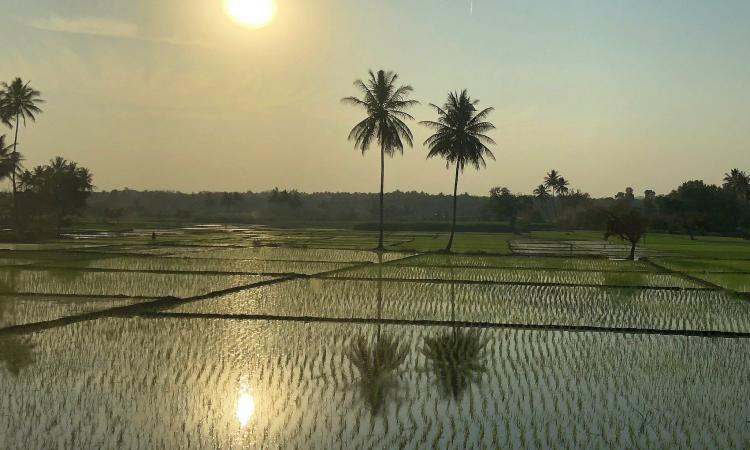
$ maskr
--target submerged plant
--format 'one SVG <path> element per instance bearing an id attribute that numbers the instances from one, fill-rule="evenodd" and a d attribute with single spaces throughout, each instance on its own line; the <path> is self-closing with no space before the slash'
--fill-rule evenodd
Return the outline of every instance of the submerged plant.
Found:
<path id="1" fill-rule="evenodd" d="M 485 351 L 486 341 L 479 330 L 452 329 L 434 338 L 425 338 L 425 344 L 421 353 L 427 358 L 432 372 L 434 372 L 444 393 L 456 399 L 460 398 L 467 388 L 472 384 L 479 381 L 482 375 L 487 369 L 482 361 Z"/>
<path id="2" fill-rule="evenodd" d="M 371 344 L 366 338 L 360 336 L 354 341 L 346 355 L 351 362 L 357 369 L 360 375 L 359 386 L 362 396 L 374 415 L 380 412 L 386 400 L 396 388 L 398 384 L 398 368 L 405 362 L 408 352 L 408 348 L 389 336 L 378 337 L 375 343 Z"/>

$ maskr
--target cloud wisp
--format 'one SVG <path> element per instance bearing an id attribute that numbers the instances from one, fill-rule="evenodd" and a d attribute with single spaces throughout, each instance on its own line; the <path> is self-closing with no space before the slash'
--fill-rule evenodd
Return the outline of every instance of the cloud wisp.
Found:
<path id="1" fill-rule="evenodd" d="M 119 39 L 125 39 L 160 43 L 179 46 L 206 46 L 203 43 L 176 38 L 144 35 L 136 23 L 120 21 L 104 17 L 86 17 L 68 18 L 56 16 L 55 17 L 35 19 L 25 22 L 26 25 L 38 30 L 53 32 L 95 36 Z"/>
<path id="2" fill-rule="evenodd" d="M 42 19 L 37 19 L 27 22 L 31 27 L 46 31 L 69 33 L 122 38 L 138 39 L 138 25 L 133 23 L 119 21 L 107 18 L 91 17 L 70 18 L 56 17 Z"/>

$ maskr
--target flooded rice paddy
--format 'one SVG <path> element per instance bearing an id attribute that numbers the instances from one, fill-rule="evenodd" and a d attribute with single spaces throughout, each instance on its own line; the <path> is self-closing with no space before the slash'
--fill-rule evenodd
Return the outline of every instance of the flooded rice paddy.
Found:
<path id="1" fill-rule="evenodd" d="M 46 245 L 0 249 L 0 449 L 309 448 L 615 448 L 750 449 L 750 304 L 741 289 L 727 290 L 721 284 L 727 275 L 744 276 L 742 263 L 699 264 L 677 258 L 630 262 L 585 255 L 539 256 L 544 245 L 521 245 L 523 256 L 425 254 L 366 251 L 371 234 L 203 227 L 175 231 L 151 244 L 146 233 L 88 235 Z"/>

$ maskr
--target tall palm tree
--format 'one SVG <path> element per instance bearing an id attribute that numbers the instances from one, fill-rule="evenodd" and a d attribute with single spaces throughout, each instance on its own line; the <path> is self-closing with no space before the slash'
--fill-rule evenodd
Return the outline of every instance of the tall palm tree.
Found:
<path id="1" fill-rule="evenodd" d="M 363 108 L 366 112 L 366 117 L 354 126 L 347 139 L 355 141 L 355 147 L 361 150 L 364 155 L 373 140 L 377 140 L 381 150 L 380 203 L 380 223 L 379 240 L 377 250 L 384 250 L 383 239 L 384 219 L 383 215 L 384 185 L 384 168 L 386 155 L 392 157 L 396 151 L 403 153 L 404 143 L 411 147 L 413 143 L 413 136 L 411 131 L 404 121 L 415 119 L 404 110 L 419 103 L 408 98 L 414 88 L 408 85 L 396 86 L 398 76 L 395 72 L 379 70 L 376 75 L 370 69 L 368 81 L 356 80 L 353 85 L 362 93 L 362 99 L 352 96 L 343 98 L 342 102 Z"/>
<path id="2" fill-rule="evenodd" d="M 558 171 L 553 169 L 548 172 L 544 178 L 544 186 L 553 190 L 553 197 L 554 195 L 554 190 L 557 185 L 560 175 Z"/>
<path id="3" fill-rule="evenodd" d="M 15 157 L 17 152 L 18 134 L 21 122 L 26 126 L 27 119 L 35 121 L 36 115 L 42 112 L 38 104 L 45 102 L 41 98 L 40 92 L 30 87 L 30 82 L 25 83 L 19 78 L 15 78 L 10 84 L 2 82 L 2 94 L 0 94 L 0 108 L 5 116 L 5 121 L 13 124 L 15 135 L 13 146 L 13 153 Z M 16 206 L 16 180 L 15 169 L 11 175 L 11 179 L 13 187 L 13 194 L 14 210 Z"/>
<path id="4" fill-rule="evenodd" d="M 556 189 L 560 175 L 558 171 L 554 169 L 548 172 L 544 178 L 544 186 L 550 189 L 551 192 L 553 216 L 556 217 L 556 210 L 555 199 Z"/>
<path id="5" fill-rule="evenodd" d="M 438 156 L 446 160 L 446 167 L 456 164 L 453 198 L 453 213 L 450 237 L 445 252 L 450 252 L 454 237 L 456 221 L 457 203 L 457 191 L 459 175 L 467 164 L 471 165 L 478 170 L 482 167 L 486 167 L 485 157 L 495 159 L 487 145 L 495 145 L 494 141 L 485 134 L 496 127 L 485 119 L 494 108 L 477 109 L 478 100 L 472 100 L 465 89 L 464 91 L 450 93 L 446 102 L 443 107 L 430 104 L 438 113 L 438 121 L 427 121 L 419 122 L 436 131 L 424 143 L 429 149 L 428 158 Z"/>

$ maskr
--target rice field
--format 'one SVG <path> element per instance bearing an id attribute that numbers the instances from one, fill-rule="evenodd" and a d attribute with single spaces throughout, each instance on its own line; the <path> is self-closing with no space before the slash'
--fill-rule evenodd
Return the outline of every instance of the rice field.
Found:
<path id="1" fill-rule="evenodd" d="M 369 252 L 375 234 L 340 230 L 282 230 L 270 228 L 205 226 L 160 231 L 155 243 L 147 230 L 119 233 L 79 233 L 49 244 L 0 246 L 0 448 L 142 449 L 163 448 L 342 448 L 621 448 L 750 449 L 750 338 L 750 267 L 742 259 L 699 258 L 643 249 L 649 260 L 618 261 L 620 246 L 547 235 L 518 245 L 510 236 L 464 236 L 468 254 L 449 255 L 426 252 L 419 242 L 439 243 L 440 235 L 389 233 L 387 253 Z M 587 250 L 570 254 L 571 245 Z"/>

